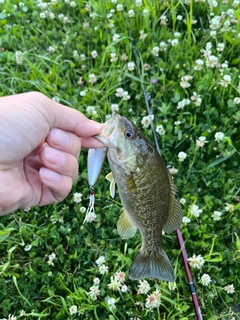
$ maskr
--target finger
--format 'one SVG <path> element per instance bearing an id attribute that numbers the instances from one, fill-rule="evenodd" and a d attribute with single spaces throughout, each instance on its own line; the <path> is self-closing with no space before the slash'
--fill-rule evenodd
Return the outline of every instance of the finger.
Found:
<path id="1" fill-rule="evenodd" d="M 39 172 L 40 178 L 43 184 L 43 195 L 41 201 L 38 205 L 43 205 L 61 201 L 69 194 L 72 188 L 72 179 L 68 176 L 62 175 L 53 171 L 43 167 L 44 168 L 41 168 Z"/>
<path id="2" fill-rule="evenodd" d="M 56 128 L 52 128 L 54 129 L 51 129 L 46 139 L 47 143 L 52 147 L 59 150 L 67 152 L 73 155 L 77 158 L 79 157 L 81 146 L 81 142 L 78 136 L 70 132 L 67 132 L 63 130 Z"/>
<path id="3" fill-rule="evenodd" d="M 87 138 L 80 138 L 81 142 L 82 149 L 83 148 L 88 148 L 86 149 L 93 148 L 102 148 L 106 146 L 101 142 L 95 138 L 93 137 L 89 137 Z"/>
<path id="4" fill-rule="evenodd" d="M 78 162 L 77 158 L 73 155 L 69 153 L 65 152 L 46 146 L 41 151 L 40 156 L 43 166 L 61 175 L 65 175 L 71 177 L 73 183 L 76 180 L 78 176 Z"/>

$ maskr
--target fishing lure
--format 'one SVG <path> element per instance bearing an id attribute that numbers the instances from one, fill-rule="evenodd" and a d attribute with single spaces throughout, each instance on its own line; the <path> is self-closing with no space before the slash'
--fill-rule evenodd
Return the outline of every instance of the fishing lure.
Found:
<path id="1" fill-rule="evenodd" d="M 94 190 L 94 186 L 98 179 L 102 171 L 103 165 L 106 157 L 107 149 L 108 148 L 101 148 L 99 149 L 89 149 L 88 154 L 88 167 L 87 165 L 88 170 L 88 174 L 89 192 L 89 204 L 85 218 L 83 224 L 87 220 L 87 216 L 90 214 L 95 213 L 94 206 L 95 199 Z"/>

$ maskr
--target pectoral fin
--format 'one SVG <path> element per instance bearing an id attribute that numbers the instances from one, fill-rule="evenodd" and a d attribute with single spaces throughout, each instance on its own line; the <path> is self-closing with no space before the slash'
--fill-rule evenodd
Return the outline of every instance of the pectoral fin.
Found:
<path id="1" fill-rule="evenodd" d="M 113 176 L 112 172 L 111 172 L 105 177 L 110 183 L 110 195 L 113 199 L 115 195 L 115 188 L 116 184 L 114 179 Z"/>
<path id="2" fill-rule="evenodd" d="M 119 234 L 122 239 L 128 239 L 134 236 L 136 232 L 137 228 L 135 227 L 128 214 L 126 210 L 123 207 L 123 210 L 117 224 L 117 229 Z"/>
<path id="3" fill-rule="evenodd" d="M 175 199 L 175 195 L 177 191 L 177 189 L 173 181 L 173 179 L 170 173 L 169 172 L 169 177 L 171 188 L 171 204 L 168 218 L 164 226 L 163 225 L 163 230 L 168 233 L 170 233 L 178 229 L 180 226 L 182 222 L 182 209 L 180 204 L 176 198 Z"/>

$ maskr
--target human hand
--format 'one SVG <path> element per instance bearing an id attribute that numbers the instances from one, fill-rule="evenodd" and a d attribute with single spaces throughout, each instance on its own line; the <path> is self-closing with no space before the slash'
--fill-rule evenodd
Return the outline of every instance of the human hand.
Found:
<path id="1" fill-rule="evenodd" d="M 61 201 L 69 194 L 73 183 L 78 178 L 78 158 L 80 153 L 81 147 L 90 148 L 99 148 L 104 146 L 93 137 L 101 131 L 102 125 L 94 121 L 88 119 L 78 111 L 57 103 L 39 92 L 29 92 L 0 98 L 0 215 L 4 215 L 20 208 L 25 209 L 36 205 L 40 206 Z"/>

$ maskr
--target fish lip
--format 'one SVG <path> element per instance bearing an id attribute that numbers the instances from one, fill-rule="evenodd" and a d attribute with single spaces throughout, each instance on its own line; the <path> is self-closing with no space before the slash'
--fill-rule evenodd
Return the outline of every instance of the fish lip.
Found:
<path id="1" fill-rule="evenodd" d="M 118 121 L 119 123 L 120 116 L 115 112 L 113 112 L 112 116 L 109 120 L 105 122 L 105 125 L 107 125 L 107 131 L 105 126 L 99 134 L 95 136 L 94 137 L 101 142 L 107 147 L 111 146 L 110 145 L 110 137 L 114 132 L 117 127 Z"/>

